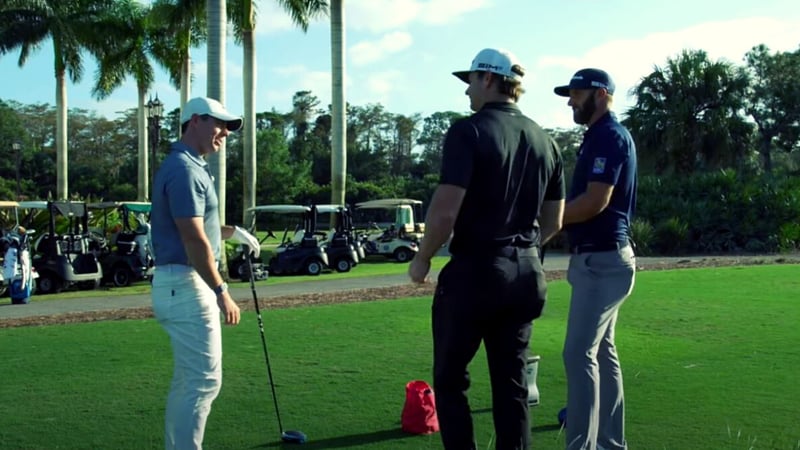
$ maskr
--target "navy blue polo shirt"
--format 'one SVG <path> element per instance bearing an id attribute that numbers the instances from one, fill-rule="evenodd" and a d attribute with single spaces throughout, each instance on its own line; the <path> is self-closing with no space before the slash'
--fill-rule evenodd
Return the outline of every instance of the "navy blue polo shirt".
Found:
<path id="1" fill-rule="evenodd" d="M 218 198 L 208 164 L 195 150 L 179 141 L 172 144 L 171 151 L 160 166 L 154 180 L 151 213 L 151 221 L 152 243 L 156 265 L 175 264 L 190 265 L 185 249 L 175 222 L 175 218 L 203 217 L 204 230 L 209 240 L 216 260 L 220 260 L 221 234 Z"/>
<path id="2" fill-rule="evenodd" d="M 522 113 L 515 103 L 488 103 L 473 115 L 456 122 L 449 129 L 444 141 L 440 183 L 458 186 L 467 190 L 457 217 L 449 250 L 455 256 L 484 255 L 499 247 L 511 244 L 522 247 L 538 245 L 540 241 L 538 215 L 544 200 L 562 200 L 566 196 L 561 155 L 556 144 L 540 126 Z"/>
<path id="3" fill-rule="evenodd" d="M 637 183 L 637 162 L 635 145 L 629 132 L 617 119 L 613 112 L 609 112 L 589 127 L 585 134 L 578 156 L 567 202 L 574 199 L 585 192 L 589 182 L 598 182 L 614 186 L 609 205 L 599 214 L 585 222 L 569 224 L 565 227 L 571 246 L 591 244 L 600 245 L 624 241 L 630 237 L 631 232 L 630 227 L 635 211 Z"/>

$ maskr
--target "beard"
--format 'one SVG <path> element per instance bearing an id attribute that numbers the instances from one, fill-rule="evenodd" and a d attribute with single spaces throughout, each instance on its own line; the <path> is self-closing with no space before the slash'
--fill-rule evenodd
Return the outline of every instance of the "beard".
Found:
<path id="1" fill-rule="evenodd" d="M 573 119 L 576 124 L 583 125 L 588 124 L 597 109 L 594 100 L 594 95 L 590 95 L 576 110 L 575 108 L 573 115 Z"/>

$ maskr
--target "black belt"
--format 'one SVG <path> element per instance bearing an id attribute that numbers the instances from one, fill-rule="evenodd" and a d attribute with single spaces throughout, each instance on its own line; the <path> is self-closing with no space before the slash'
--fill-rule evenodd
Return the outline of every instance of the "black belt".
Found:
<path id="1" fill-rule="evenodd" d="M 454 253 L 453 256 L 462 259 L 478 259 L 496 257 L 509 257 L 518 253 L 520 254 L 539 255 L 539 246 L 501 246 L 503 247 L 486 248 L 478 250 L 476 249 L 472 249 L 468 252 L 460 253 Z"/>
<path id="2" fill-rule="evenodd" d="M 579 244 L 570 247 L 570 253 L 575 254 L 594 252 L 616 251 L 632 245 L 631 241 L 627 239 L 622 241 L 588 244 Z"/>

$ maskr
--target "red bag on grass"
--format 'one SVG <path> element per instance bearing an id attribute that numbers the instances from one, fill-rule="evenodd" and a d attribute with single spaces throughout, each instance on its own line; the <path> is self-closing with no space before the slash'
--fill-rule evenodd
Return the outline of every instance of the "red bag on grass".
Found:
<path id="1" fill-rule="evenodd" d="M 406 398 L 401 417 L 402 430 L 408 433 L 417 434 L 428 434 L 440 431 L 436 410 L 434 394 L 432 389 L 427 382 L 420 380 L 415 380 L 407 383 L 406 388 Z"/>

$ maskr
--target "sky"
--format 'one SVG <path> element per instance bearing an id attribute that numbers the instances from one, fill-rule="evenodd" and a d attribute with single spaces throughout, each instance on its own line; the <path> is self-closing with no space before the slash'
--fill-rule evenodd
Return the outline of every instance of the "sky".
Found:
<path id="1" fill-rule="evenodd" d="M 641 79 L 685 49 L 705 50 L 713 61 L 723 60 L 742 65 L 745 52 L 762 43 L 774 51 L 793 51 L 800 48 L 800 11 L 795 0 L 732 1 L 728 0 L 674 0 L 667 2 L 624 0 L 345 0 L 345 99 L 352 105 L 382 104 L 389 113 L 426 116 L 439 111 L 469 112 L 469 101 L 465 94 L 466 85 L 450 74 L 454 71 L 467 69 L 476 53 L 485 47 L 504 48 L 515 54 L 526 70 L 523 86 L 527 90 L 518 103 L 523 112 L 546 128 L 568 128 L 574 125 L 565 98 L 554 95 L 553 86 L 566 84 L 577 69 L 594 66 L 608 71 L 617 85 L 614 109 L 621 114 L 636 102 L 628 93 Z M 293 93 L 307 89 L 320 99 L 322 108 L 330 104 L 331 80 L 330 28 L 327 17 L 314 21 L 306 34 L 294 27 L 273 0 L 258 1 L 256 111 L 290 112 Z M 19 50 L 0 56 L 0 99 L 30 104 L 39 103 L 56 104 L 52 46 L 48 43 L 32 54 L 21 69 L 17 64 Z M 90 97 L 97 66 L 89 55 L 85 56 L 83 81 L 67 86 L 68 107 L 92 110 L 112 120 L 121 112 L 136 106 L 136 88 L 132 78 L 102 102 Z M 243 112 L 242 72 L 242 50 L 228 38 L 225 102 L 231 112 Z M 178 106 L 179 92 L 163 70 L 158 69 L 152 93 L 163 101 L 168 111 Z M 194 81 L 191 96 L 203 96 L 206 91 L 206 47 L 192 49 Z"/>

